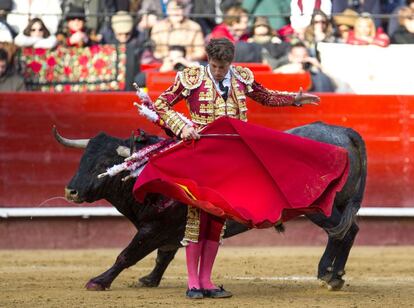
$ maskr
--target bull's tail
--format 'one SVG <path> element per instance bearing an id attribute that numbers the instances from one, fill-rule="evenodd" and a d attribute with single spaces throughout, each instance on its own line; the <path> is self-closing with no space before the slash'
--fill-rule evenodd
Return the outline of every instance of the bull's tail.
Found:
<path id="1" fill-rule="evenodd" d="M 339 224 L 332 228 L 326 229 L 330 237 L 334 239 L 341 240 L 343 239 L 350 228 L 355 221 L 356 214 L 360 208 L 363 198 L 365 190 L 367 173 L 367 157 L 365 143 L 359 133 L 352 129 L 348 127 L 347 132 L 351 140 L 355 147 L 359 150 L 360 170 L 359 180 L 356 191 L 348 202 L 343 211 L 341 219 Z"/>

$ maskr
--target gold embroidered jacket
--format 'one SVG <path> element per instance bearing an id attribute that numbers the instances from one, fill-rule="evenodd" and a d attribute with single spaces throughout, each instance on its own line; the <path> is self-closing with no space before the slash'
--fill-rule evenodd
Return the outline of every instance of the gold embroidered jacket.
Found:
<path id="1" fill-rule="evenodd" d="M 207 68 L 202 66 L 198 66 L 185 69 L 177 74 L 174 84 L 161 94 L 154 103 L 155 110 L 161 118 L 174 134 L 178 136 L 183 128 L 186 124 L 180 117 L 171 107 L 183 99 L 185 99 L 191 115 L 191 120 L 196 124 L 200 126 L 207 125 L 222 116 L 227 116 L 245 121 L 247 120 L 246 96 L 266 106 L 289 106 L 293 104 L 297 93 L 273 91 L 265 88 L 254 80 L 254 76 L 250 69 L 238 66 L 234 67 L 230 66 L 231 74 L 231 85 L 227 99 L 225 102 L 217 88 L 207 72 Z"/>

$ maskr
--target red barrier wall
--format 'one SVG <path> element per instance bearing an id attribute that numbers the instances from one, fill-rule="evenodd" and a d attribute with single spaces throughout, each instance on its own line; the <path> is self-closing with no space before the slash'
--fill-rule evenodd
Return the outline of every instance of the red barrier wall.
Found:
<path id="1" fill-rule="evenodd" d="M 67 249 L 125 247 L 136 233 L 134 226 L 124 217 L 95 217 L 87 219 L 68 217 L 44 218 L 34 217 L 33 219 L 21 218 L 9 218 L 0 222 L 0 249 Z M 325 232 L 303 217 L 289 221 L 286 225 L 286 232 L 278 235 L 273 228 L 263 229 L 255 229 L 228 239 L 224 241 L 225 246 L 242 246 L 246 247 L 257 246 L 292 246 L 296 245 L 315 246 L 322 246 L 326 244 L 327 237 Z M 372 219 L 366 218 L 359 218 L 358 223 L 360 230 L 356 239 L 355 245 L 414 245 L 414 224 L 412 218 L 376 218 Z"/>
<path id="2" fill-rule="evenodd" d="M 137 115 L 132 103 L 136 98 L 133 93 L 93 93 L 83 94 L 1 93 L 0 101 L 0 207 L 9 207 L 38 206 L 50 197 L 63 196 L 63 189 L 75 172 L 82 154 L 81 150 L 64 148 L 55 141 L 51 133 L 51 127 L 55 124 L 62 135 L 71 138 L 89 138 L 102 131 L 121 137 L 127 138 L 133 129 L 139 127 L 153 133 L 162 133 L 146 120 Z M 410 207 L 414 205 L 414 195 L 412 191 L 414 180 L 413 144 L 414 140 L 414 96 L 368 96 L 321 94 L 321 103 L 319 107 L 307 106 L 300 108 L 267 108 L 249 101 L 249 121 L 278 129 L 285 129 L 319 120 L 329 123 L 352 127 L 361 133 L 367 144 L 368 158 L 368 177 L 367 190 L 364 206 L 391 206 Z M 70 205 L 63 200 L 51 200 L 43 206 Z M 182 102 L 178 107 L 182 112 L 185 108 Z"/>

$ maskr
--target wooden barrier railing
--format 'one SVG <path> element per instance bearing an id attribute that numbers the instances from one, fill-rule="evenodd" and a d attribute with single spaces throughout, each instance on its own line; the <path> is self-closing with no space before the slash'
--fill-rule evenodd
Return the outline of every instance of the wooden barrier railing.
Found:
<path id="1" fill-rule="evenodd" d="M 163 134 L 146 120 L 138 115 L 131 103 L 136 99 L 133 93 L 93 93 L 85 94 L 1 93 L 0 98 L 0 172 L 0 207 L 11 207 L 38 206 L 51 197 L 62 196 L 64 187 L 76 171 L 82 154 L 81 150 L 64 148 L 55 141 L 51 133 L 51 128 L 55 123 L 62 135 L 72 138 L 89 138 L 101 131 L 117 136 L 128 138 L 132 130 L 139 127 L 151 133 Z M 414 206 L 414 196 L 412 192 L 414 181 L 414 96 L 368 96 L 321 94 L 321 106 L 307 106 L 300 108 L 287 107 L 283 108 L 266 108 L 249 100 L 249 121 L 266 126 L 282 130 L 319 120 L 329 123 L 351 127 L 360 132 L 367 144 L 368 158 L 368 180 L 364 206 L 389 206 L 410 207 Z M 70 205 L 60 200 L 51 200 L 43 206 Z M 185 111 L 185 105 L 181 103 L 176 106 L 181 111 Z"/>

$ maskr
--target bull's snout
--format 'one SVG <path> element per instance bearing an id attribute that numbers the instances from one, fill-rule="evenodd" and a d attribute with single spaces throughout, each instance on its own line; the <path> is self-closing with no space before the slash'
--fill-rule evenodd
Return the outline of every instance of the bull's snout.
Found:
<path id="1" fill-rule="evenodd" d="M 78 202 L 80 201 L 78 197 L 78 191 L 74 189 L 71 189 L 67 187 L 65 187 L 65 198 L 69 201 Z"/>

